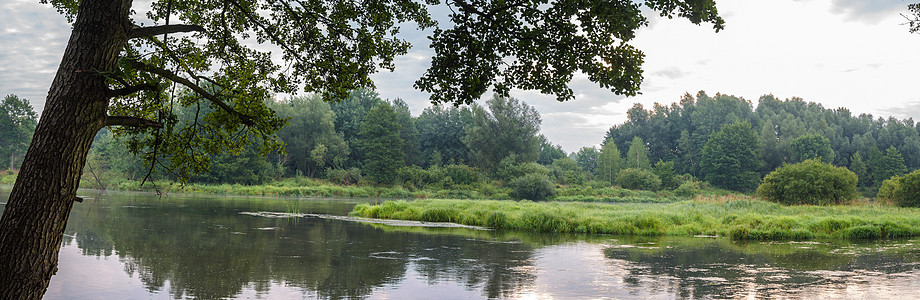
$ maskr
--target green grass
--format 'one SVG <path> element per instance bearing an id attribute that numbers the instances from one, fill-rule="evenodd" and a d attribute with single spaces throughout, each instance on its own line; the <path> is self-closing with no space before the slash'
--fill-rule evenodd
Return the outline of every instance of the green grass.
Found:
<path id="1" fill-rule="evenodd" d="M 389 201 L 377 205 L 361 204 L 355 207 L 351 214 L 361 217 L 456 223 L 502 229 L 537 232 L 590 233 L 648 236 L 681 236 L 710 235 L 728 237 L 737 240 L 801 240 L 823 238 L 868 239 L 920 236 L 920 209 L 875 205 L 819 206 L 784 206 L 773 203 L 736 196 L 726 200 L 700 200 L 684 201 L 668 204 L 618 204 L 506 201 L 441 200 Z"/>

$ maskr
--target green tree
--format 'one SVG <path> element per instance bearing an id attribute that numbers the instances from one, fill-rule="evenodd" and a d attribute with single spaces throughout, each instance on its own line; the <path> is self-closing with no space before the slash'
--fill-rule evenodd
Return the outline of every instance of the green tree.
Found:
<path id="1" fill-rule="evenodd" d="M 675 179 L 674 163 L 671 161 L 665 162 L 660 160 L 654 164 L 653 168 L 653 172 L 661 181 L 661 188 L 666 189 L 672 189 L 677 188 L 677 182 Z"/>
<path id="2" fill-rule="evenodd" d="M 629 150 L 626 157 L 626 167 L 631 168 L 649 169 L 651 167 L 648 156 L 647 151 L 647 146 L 641 137 L 635 136 L 630 145 Z"/>
<path id="3" fill-rule="evenodd" d="M 397 119 L 397 114 L 388 103 L 380 103 L 368 113 L 366 118 L 361 127 L 356 143 L 363 158 L 363 170 L 368 178 L 378 183 L 389 184 L 396 180 L 396 171 L 405 164 L 405 155 L 402 151 L 403 141 L 400 135 L 400 125 Z"/>
<path id="4" fill-rule="evenodd" d="M 701 171 L 704 175 L 706 180 L 715 186 L 731 190 L 747 192 L 755 189 L 760 182 L 760 175 L 757 171 L 761 164 L 759 159 L 760 153 L 758 138 L 748 122 L 738 122 L 736 123 L 723 125 L 720 130 L 712 134 L 702 150 L 701 165 Z"/>
<path id="5" fill-rule="evenodd" d="M 335 126 L 335 131 L 340 134 L 351 149 L 355 149 L 361 126 L 365 119 L 369 111 L 384 101 L 379 96 L 376 92 L 368 89 L 359 89 L 351 92 L 346 100 L 342 101 L 334 101 L 330 103 L 330 107 L 335 114 L 334 122 Z M 362 159 L 359 152 L 351 151 L 346 162 L 346 167 L 355 167 L 360 165 Z"/>
<path id="6" fill-rule="evenodd" d="M 419 133 L 416 126 L 416 119 L 412 117 L 408 105 L 402 100 L 398 98 L 392 101 L 392 106 L 397 114 L 397 121 L 400 125 L 400 136 L 404 142 L 403 145 L 402 151 L 405 155 L 405 165 L 419 165 L 423 164 L 423 158 L 421 155 L 419 141 Z"/>
<path id="7" fill-rule="evenodd" d="M 873 164 L 873 176 L 875 179 L 877 185 L 881 185 L 882 181 L 889 178 L 907 173 L 907 169 L 903 158 L 897 148 L 893 147 L 886 149 L 885 155 L 878 159 L 876 164 Z"/>
<path id="8" fill-rule="evenodd" d="M 857 175 L 858 180 L 858 186 L 865 186 L 865 183 L 868 179 L 867 165 L 863 162 L 862 157 L 857 151 L 851 156 L 849 168 L 852 172 Z"/>
<path id="9" fill-rule="evenodd" d="M 594 174 L 597 167 L 597 163 L 599 155 L 599 153 L 595 147 L 582 147 L 579 151 L 574 154 L 574 159 L 577 163 L 585 172 L 590 174 Z"/>
<path id="10" fill-rule="evenodd" d="M 27 149 L 36 125 L 36 114 L 27 100 L 11 94 L 5 97 L 0 105 L 0 157 L 9 158 L 9 169 L 15 169 Z"/>
<path id="11" fill-rule="evenodd" d="M 496 96 L 486 102 L 490 111 L 478 106 L 474 106 L 473 113 L 473 123 L 466 133 L 465 143 L 470 150 L 476 164 L 484 169 L 494 170 L 503 159 L 512 154 L 516 155 L 518 162 L 535 162 L 540 156 L 540 141 L 537 134 L 540 128 L 541 119 L 537 111 L 532 107 L 517 99 Z"/>
<path id="12" fill-rule="evenodd" d="M 343 167 L 334 165 L 336 161 L 340 162 L 346 159 L 350 152 L 342 134 L 335 131 L 334 123 L 336 116 L 328 104 L 318 94 L 310 97 L 295 97 L 286 102 L 277 102 L 270 105 L 279 115 L 288 120 L 288 124 L 277 134 L 286 145 L 286 154 L 280 158 L 290 174 L 302 174 L 311 177 L 328 166 Z"/>
<path id="13" fill-rule="evenodd" d="M 132 1 L 49 1 L 72 22 L 72 33 L 49 91 L 40 122 L 0 223 L 0 278 L 0 298 L 41 298 L 56 267 L 57 253 L 91 141 L 103 126 L 124 126 L 147 141 L 131 144 L 134 149 L 181 164 L 199 164 L 200 150 L 243 149 L 250 139 L 239 138 L 240 131 L 263 137 L 259 153 L 268 153 L 282 145 L 273 135 L 284 123 L 262 102 L 272 93 L 290 93 L 301 87 L 306 92 L 321 92 L 324 99 L 343 99 L 353 89 L 374 86 L 370 75 L 381 69 L 392 69 L 394 57 L 407 52 L 409 43 L 397 37 L 401 25 L 410 21 L 425 29 L 436 25 L 422 3 L 410 1 L 376 2 L 362 4 L 288 1 L 186 1 L 158 0 L 135 8 Z M 617 2 L 600 10 L 594 2 L 563 1 L 559 2 L 527 1 L 513 6 L 504 1 L 464 2 L 448 2 L 451 9 L 449 25 L 432 30 L 432 66 L 415 85 L 440 102 L 470 103 L 491 87 L 502 95 L 512 88 L 533 89 L 555 94 L 561 99 L 573 98 L 568 83 L 576 71 L 588 74 L 590 79 L 618 94 L 634 95 L 640 86 L 642 52 L 629 44 L 639 27 L 648 24 L 637 2 Z M 654 0 L 644 4 L 664 16 L 688 18 L 692 23 L 712 22 L 716 30 L 724 28 L 713 1 Z M 171 84 L 183 85 L 218 109 L 210 112 L 203 123 L 178 124 L 170 107 L 196 105 L 197 101 L 167 97 Z M 276 57 L 254 44 L 268 42 L 281 49 Z M 203 168 L 171 166 L 186 174 Z M 138 17 L 151 26 L 140 26 Z"/>
<path id="14" fill-rule="evenodd" d="M 830 141 L 824 136 L 813 134 L 806 134 L 794 139 L 790 144 L 792 152 L 792 162 L 797 163 L 809 159 L 818 158 L 822 161 L 828 163 L 833 163 L 835 156 L 834 152 L 831 148 Z"/>
<path id="15" fill-rule="evenodd" d="M 605 181 L 609 183 L 613 183 L 614 179 L 619 171 L 622 167 L 622 159 L 619 151 L 612 139 L 607 139 L 602 147 L 597 160 L 597 167 L 596 172 L 598 179 Z"/>
<path id="16" fill-rule="evenodd" d="M 468 128 L 472 126 L 472 110 L 467 106 L 456 107 L 449 105 L 434 105 L 423 110 L 416 122 L 416 126 L 419 133 L 419 144 L 424 156 L 430 161 L 436 152 L 440 154 L 442 162 L 446 163 L 467 164 L 470 154 L 470 150 L 464 142 Z"/>
<path id="17" fill-rule="evenodd" d="M 540 155 L 537 162 L 543 165 L 549 165 L 554 163 L 558 159 L 566 158 L 565 152 L 563 150 L 561 146 L 552 144 L 545 136 L 539 135 L 538 137 L 540 145 Z"/>

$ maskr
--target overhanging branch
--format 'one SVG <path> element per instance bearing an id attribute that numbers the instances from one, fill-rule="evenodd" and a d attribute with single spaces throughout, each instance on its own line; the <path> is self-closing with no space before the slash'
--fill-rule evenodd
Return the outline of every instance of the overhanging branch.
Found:
<path id="1" fill-rule="evenodd" d="M 188 32 L 202 32 L 207 31 L 203 27 L 196 25 L 192 25 L 178 24 L 176 25 L 167 25 L 144 27 L 138 27 L 133 29 L 130 33 L 129 38 L 136 38 L 153 36 L 163 34 L 175 33 Z"/>
<path id="2" fill-rule="evenodd" d="M 107 116 L 105 126 L 123 126 L 136 127 L 159 128 L 163 128 L 163 123 L 143 118 L 138 117 L 122 116 Z"/>
<path id="3" fill-rule="evenodd" d="M 145 90 L 154 91 L 158 88 L 158 85 L 151 83 L 147 83 L 143 84 L 135 85 L 131 86 L 127 86 L 123 88 L 108 91 L 107 96 L 110 97 L 125 96 L 133 94 L 137 92 Z"/>
<path id="4" fill-rule="evenodd" d="M 225 111 L 237 117 L 244 125 L 251 126 L 255 125 L 253 118 L 233 109 L 216 96 L 212 94 L 185 78 L 181 77 L 170 71 L 154 66 L 150 65 L 131 59 L 127 59 L 130 65 L 135 69 L 158 75 L 180 84 L 184 85 Z"/>

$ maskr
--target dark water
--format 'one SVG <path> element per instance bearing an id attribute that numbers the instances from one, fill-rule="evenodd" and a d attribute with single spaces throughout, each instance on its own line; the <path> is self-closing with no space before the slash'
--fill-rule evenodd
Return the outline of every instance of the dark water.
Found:
<path id="1" fill-rule="evenodd" d="M 345 215 L 358 200 L 292 199 L 184 196 L 172 195 L 166 198 L 137 194 L 82 192 L 88 199 L 74 207 L 61 250 L 59 272 L 52 280 L 45 299 L 153 299 L 186 298 L 298 299 L 305 298 L 440 299 L 516 298 L 532 299 L 763 298 L 913 298 L 920 294 L 920 242 L 914 239 L 855 244 L 838 241 L 806 242 L 741 243 L 711 238 L 648 238 L 530 234 L 451 228 L 398 227 L 314 217 L 279 218 L 253 212 L 305 213 Z"/>

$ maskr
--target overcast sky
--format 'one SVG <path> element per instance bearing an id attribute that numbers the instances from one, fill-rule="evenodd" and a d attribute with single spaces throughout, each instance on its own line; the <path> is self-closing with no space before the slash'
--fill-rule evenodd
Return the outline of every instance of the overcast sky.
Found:
<path id="1" fill-rule="evenodd" d="M 512 95 L 537 108 L 543 118 L 542 133 L 571 153 L 581 147 L 599 145 L 609 127 L 625 121 L 625 111 L 634 103 L 641 103 L 648 108 L 655 102 L 667 104 L 677 101 L 681 95 L 702 90 L 711 95 L 718 93 L 735 95 L 756 102 L 761 95 L 772 94 L 781 99 L 796 97 L 823 104 L 827 108 L 846 107 L 856 114 L 862 113 L 920 119 L 920 84 L 916 70 L 920 67 L 920 34 L 909 34 L 903 17 L 911 0 L 717 0 L 718 10 L 726 22 L 726 29 L 716 34 L 708 23 L 699 27 L 681 19 L 669 20 L 650 16 L 651 25 L 641 30 L 632 44 L 646 53 L 645 80 L 642 85 L 642 95 L 625 98 L 599 88 L 584 77 L 576 77 L 571 86 L 575 91 L 577 99 L 563 103 L 556 102 L 554 97 L 526 91 L 513 91 Z M 36 110 L 40 111 L 70 32 L 65 19 L 49 6 L 30 0 L 5 0 L 0 6 L 0 94 L 16 94 L 31 101 Z M 380 96 L 386 99 L 401 98 L 407 102 L 416 116 L 428 105 L 428 95 L 414 90 L 412 84 L 428 66 L 431 53 L 422 32 L 412 32 L 413 26 L 404 26 L 402 37 L 413 42 L 416 47 L 407 55 L 396 59 L 396 72 L 374 75 Z"/>

